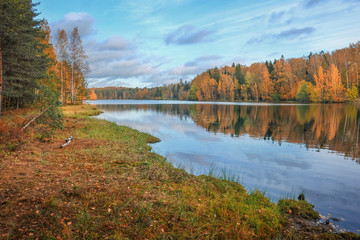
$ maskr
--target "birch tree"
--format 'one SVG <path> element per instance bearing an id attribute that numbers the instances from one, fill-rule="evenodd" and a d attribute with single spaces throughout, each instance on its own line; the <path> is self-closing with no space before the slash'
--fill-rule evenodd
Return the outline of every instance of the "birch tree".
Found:
<path id="1" fill-rule="evenodd" d="M 72 68 L 72 102 L 73 104 L 75 99 L 76 99 L 80 89 L 85 87 L 86 86 L 85 77 L 88 71 L 87 56 L 84 50 L 82 45 L 82 41 L 80 37 L 78 27 L 75 27 L 72 32 L 70 38 L 70 48 Z"/>
<path id="2" fill-rule="evenodd" d="M 60 65 L 60 70 L 61 90 L 61 96 L 60 98 L 62 103 L 64 102 L 64 98 L 66 86 L 64 83 L 65 82 L 66 70 L 66 66 L 68 62 L 69 58 L 68 48 L 69 48 L 68 44 L 68 40 L 66 32 L 63 29 L 58 31 L 57 38 L 56 48 L 57 50 L 57 55 L 59 59 Z"/>

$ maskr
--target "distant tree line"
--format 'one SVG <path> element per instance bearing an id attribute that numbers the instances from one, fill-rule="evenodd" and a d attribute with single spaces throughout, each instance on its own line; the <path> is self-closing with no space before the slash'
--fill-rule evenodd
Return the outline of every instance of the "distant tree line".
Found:
<path id="1" fill-rule="evenodd" d="M 327 53 L 322 52 L 315 54 L 311 53 L 306 57 L 286 59 L 282 57 L 273 61 L 268 61 L 260 63 L 255 63 L 248 67 L 243 65 L 233 63 L 232 66 L 225 66 L 221 68 L 213 68 L 196 76 L 191 83 L 182 83 L 172 84 L 160 87 L 150 88 L 100 88 L 92 89 L 92 99 L 166 99 L 212 101 L 265 101 L 272 102 L 287 101 L 310 102 L 335 102 L 354 101 L 358 95 L 359 86 L 360 54 L 360 41 L 346 48 Z"/>
<path id="2" fill-rule="evenodd" d="M 37 19 L 38 14 L 35 9 L 38 4 L 34 4 L 31 0 L 0 0 L 0 116 L 3 109 L 9 109 L 20 108 L 28 106 L 34 106 L 43 109 L 50 108 L 54 108 L 53 114 L 59 114 L 59 112 L 55 113 L 58 106 L 62 104 L 75 103 L 86 98 L 87 93 L 85 76 L 87 72 L 86 56 L 84 51 L 77 26 L 71 33 L 70 42 L 68 41 L 65 30 L 59 30 L 56 41 L 56 50 L 54 47 L 51 36 L 51 31 L 47 22 L 45 19 L 41 20 Z"/>
<path id="3" fill-rule="evenodd" d="M 185 81 L 185 83 L 181 79 L 179 83 L 165 85 L 160 87 L 148 88 L 134 88 L 116 87 L 94 88 L 90 89 L 89 99 L 93 100 L 100 99 L 137 99 L 141 100 L 150 99 L 163 100 L 167 99 L 178 100 L 189 100 L 189 91 L 191 87 L 191 83 Z"/>

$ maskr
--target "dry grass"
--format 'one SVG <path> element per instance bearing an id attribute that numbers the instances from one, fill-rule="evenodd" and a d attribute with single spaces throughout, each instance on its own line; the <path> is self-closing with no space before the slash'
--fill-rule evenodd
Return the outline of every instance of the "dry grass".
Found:
<path id="1" fill-rule="evenodd" d="M 0 239 L 222 239 L 268 239 L 287 236 L 296 238 L 296 234 L 283 235 L 287 215 L 260 192 L 247 193 L 241 185 L 233 182 L 206 176 L 197 177 L 171 166 L 163 157 L 151 152 L 148 144 L 159 140 L 151 136 L 126 127 L 121 127 L 111 123 L 86 117 L 99 112 L 93 106 L 84 105 L 64 108 L 65 120 L 65 128 L 57 132 L 52 142 L 40 142 L 29 135 L 26 141 L 14 151 L 6 151 L 0 154 Z M 69 135 L 75 138 L 65 149 L 58 148 Z"/>

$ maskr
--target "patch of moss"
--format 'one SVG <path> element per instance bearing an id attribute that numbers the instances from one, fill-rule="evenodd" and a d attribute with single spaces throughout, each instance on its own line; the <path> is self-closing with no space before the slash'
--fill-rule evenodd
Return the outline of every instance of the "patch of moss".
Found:
<path id="1" fill-rule="evenodd" d="M 320 216 L 319 217 L 319 213 L 314 210 L 314 206 L 306 201 L 302 200 L 299 201 L 291 199 L 282 199 L 278 201 L 277 206 L 278 207 L 280 212 L 284 214 L 290 214 L 297 215 L 305 219 L 310 220 L 318 220 Z"/>

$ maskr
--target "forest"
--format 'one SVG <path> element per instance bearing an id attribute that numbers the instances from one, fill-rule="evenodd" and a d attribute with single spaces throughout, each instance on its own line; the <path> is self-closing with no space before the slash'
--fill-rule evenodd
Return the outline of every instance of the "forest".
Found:
<path id="1" fill-rule="evenodd" d="M 181 81 L 178 83 L 151 88 L 132 88 L 116 87 L 96 88 L 90 89 L 90 100 L 101 99 L 147 99 L 213 101 L 254 101 L 277 102 L 281 101 L 316 102 L 324 103 L 353 101 L 358 97 L 359 85 L 360 41 L 345 48 L 330 52 L 311 53 L 305 57 L 285 59 L 284 57 L 270 61 L 255 63 L 249 66 L 234 63 L 230 66 L 226 66 L 219 68 L 215 67 L 196 76 L 190 83 Z"/>
<path id="2" fill-rule="evenodd" d="M 63 29 L 59 29 L 54 40 L 47 19 L 37 19 L 38 15 L 37 10 L 38 3 L 34 3 L 30 0 L 0 0 L 0 7 L 0 117 L 3 111 L 10 111 L 17 109 L 32 108 L 34 112 L 43 113 L 42 117 L 45 122 L 53 128 L 62 127 L 61 112 L 58 107 L 62 105 L 79 103 L 86 98 L 87 93 L 85 77 L 88 71 L 88 66 L 86 61 L 87 57 L 83 48 L 81 39 L 78 28 L 75 25 L 68 40 L 67 34 Z"/>

